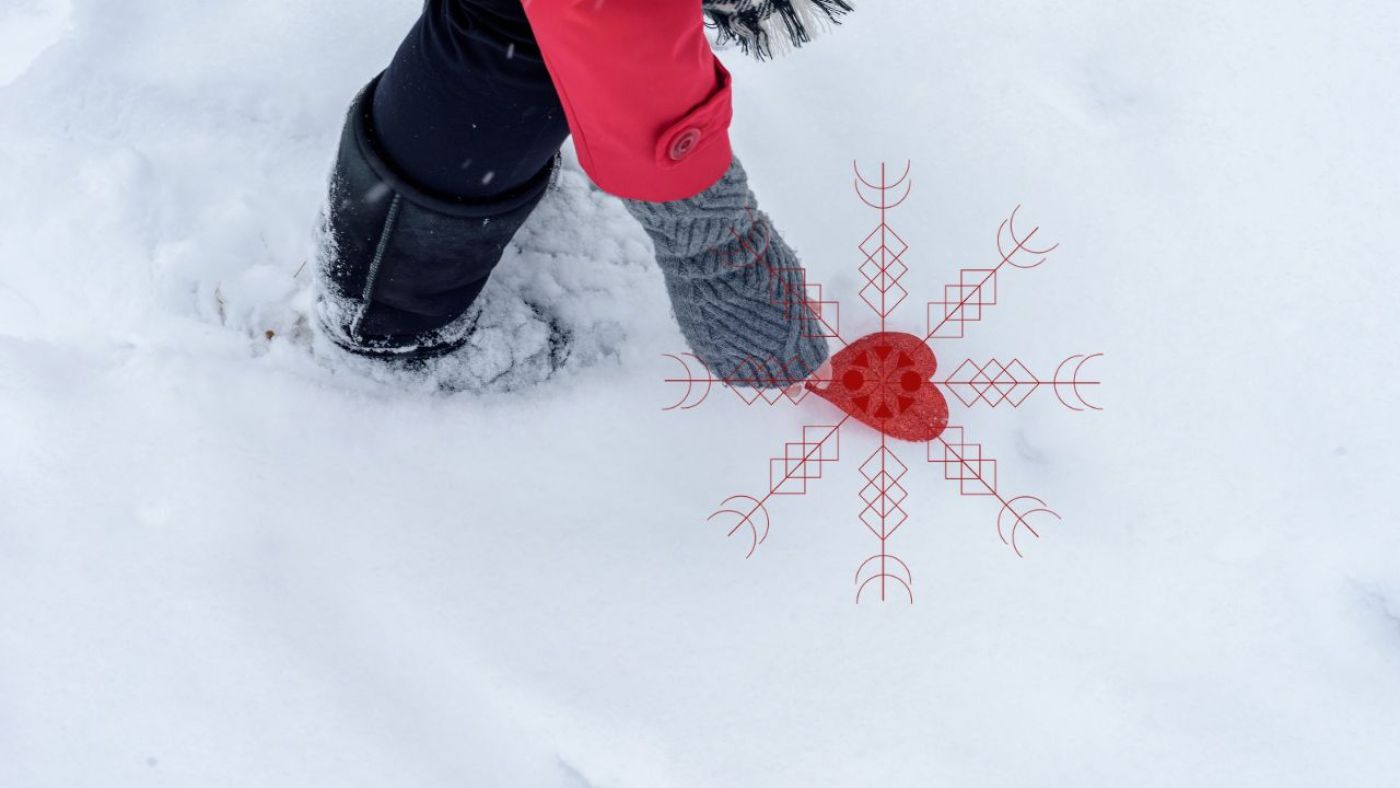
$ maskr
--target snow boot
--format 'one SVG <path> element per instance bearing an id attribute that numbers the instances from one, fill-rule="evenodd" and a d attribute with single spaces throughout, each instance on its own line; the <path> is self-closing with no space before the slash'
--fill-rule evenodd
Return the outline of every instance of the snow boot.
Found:
<path id="1" fill-rule="evenodd" d="M 349 109 L 323 215 L 323 238 L 318 260 L 317 318 L 325 334 L 338 346 L 353 353 L 381 358 L 422 359 L 443 355 L 463 346 L 473 329 L 480 309 L 478 297 L 508 244 L 549 187 L 560 163 L 557 155 L 529 180 L 505 193 L 488 198 L 471 199 L 431 193 L 402 177 L 376 144 L 370 114 L 378 76 L 358 94 Z"/>

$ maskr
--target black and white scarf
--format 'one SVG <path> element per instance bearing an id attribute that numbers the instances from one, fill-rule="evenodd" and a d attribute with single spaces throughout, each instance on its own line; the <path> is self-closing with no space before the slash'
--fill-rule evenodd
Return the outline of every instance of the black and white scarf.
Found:
<path id="1" fill-rule="evenodd" d="M 824 28 L 840 23 L 840 17 L 854 9 L 846 0 L 703 0 L 703 8 L 708 20 L 707 27 L 717 30 L 717 44 L 736 42 L 742 51 L 761 60 L 811 41 L 811 28 Z"/>

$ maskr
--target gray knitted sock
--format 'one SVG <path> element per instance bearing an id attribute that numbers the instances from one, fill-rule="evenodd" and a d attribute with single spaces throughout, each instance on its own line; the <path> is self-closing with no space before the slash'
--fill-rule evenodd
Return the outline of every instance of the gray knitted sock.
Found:
<path id="1" fill-rule="evenodd" d="M 687 199 L 659 202 L 623 199 L 628 211 L 639 220 L 652 239 L 679 326 L 694 353 L 715 376 L 737 386 L 781 389 L 807 378 L 829 357 L 819 321 L 806 304 L 805 273 L 799 260 L 774 229 L 768 216 L 759 209 L 737 156 L 722 177 L 708 189 Z"/>

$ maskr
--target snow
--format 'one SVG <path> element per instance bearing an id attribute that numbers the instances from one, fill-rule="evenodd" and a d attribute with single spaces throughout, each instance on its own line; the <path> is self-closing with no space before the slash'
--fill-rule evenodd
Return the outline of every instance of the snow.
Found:
<path id="1" fill-rule="evenodd" d="M 1400 71 L 1400 8 L 1386 2 L 1183 2 L 869 3 L 809 47 L 763 65 L 725 54 L 736 81 L 734 140 L 762 203 L 816 278 L 845 303 L 843 333 L 873 328 L 856 307 L 858 244 L 876 221 L 851 193 L 851 163 L 913 162 L 914 196 L 890 218 L 908 241 L 914 306 L 993 253 L 995 227 L 1015 205 L 1061 247 L 1041 269 L 1014 272 L 969 338 L 939 348 L 941 360 L 1018 356 L 1040 372 L 1071 353 L 1103 351 L 1098 414 L 1076 414 L 1038 397 L 1019 410 L 954 408 L 954 419 L 997 460 L 1004 487 L 1044 497 L 1063 517 L 1018 559 L 997 539 L 986 500 L 959 497 L 937 468 L 911 462 L 909 522 L 892 545 L 914 568 L 916 604 L 853 602 L 852 571 L 874 546 L 858 520 L 859 462 L 876 443 L 856 432 L 810 494 L 774 503 L 774 531 L 751 560 L 706 517 L 726 495 L 762 489 L 768 456 L 831 413 L 815 399 L 797 408 L 748 408 L 728 394 L 676 414 L 665 353 L 683 350 L 645 236 L 613 199 L 590 189 L 569 148 L 558 188 L 529 222 L 495 282 L 499 336 L 448 373 L 470 391 L 444 395 L 432 380 L 377 375 L 309 350 L 300 327 L 315 220 L 346 101 L 390 57 L 418 4 L 359 0 L 204 2 L 7 0 L 0 20 L 0 786 L 251 785 L 785 786 L 790 785 L 1390 785 L 1400 765 L 1400 509 L 1388 483 L 1396 476 L 1397 327 L 1400 106 L 1389 99 Z M 548 381 L 497 376 L 544 341 L 524 303 L 546 303 L 578 331 L 572 364 Z"/>

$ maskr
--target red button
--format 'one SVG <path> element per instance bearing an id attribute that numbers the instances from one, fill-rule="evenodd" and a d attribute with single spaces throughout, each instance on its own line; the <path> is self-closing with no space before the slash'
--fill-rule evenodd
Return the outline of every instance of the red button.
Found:
<path id="1" fill-rule="evenodd" d="M 669 151 L 669 155 L 672 160 L 679 161 L 688 156 L 695 148 L 701 137 L 701 130 L 697 127 L 692 126 L 680 131 L 673 139 Z"/>

